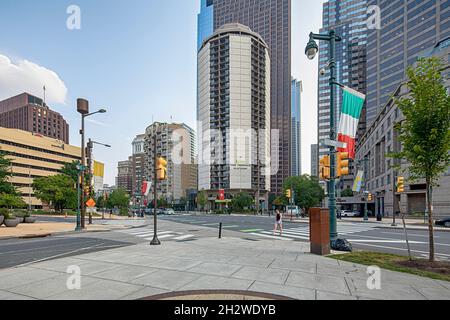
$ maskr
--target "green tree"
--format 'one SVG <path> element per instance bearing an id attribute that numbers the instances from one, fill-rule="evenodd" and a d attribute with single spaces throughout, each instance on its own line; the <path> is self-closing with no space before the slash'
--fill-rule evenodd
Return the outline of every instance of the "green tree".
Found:
<path id="1" fill-rule="evenodd" d="M 393 155 L 394 158 L 403 159 L 409 163 L 408 169 L 410 181 L 425 179 L 427 194 L 427 204 L 429 215 L 429 262 L 435 262 L 435 251 L 432 204 L 433 188 L 437 184 L 441 174 L 447 170 L 450 164 L 450 98 L 442 78 L 443 63 L 437 58 L 422 58 L 415 67 L 409 67 L 407 71 L 408 79 L 407 85 L 410 92 L 408 96 L 397 99 L 396 103 L 406 119 L 402 122 L 397 124 L 396 128 L 399 132 L 399 139 L 402 144 L 402 151 Z"/>
<path id="2" fill-rule="evenodd" d="M 167 200 L 168 199 L 164 197 L 160 197 L 157 202 L 157 207 L 160 208 L 167 208 L 169 204 Z"/>
<path id="3" fill-rule="evenodd" d="M 208 203 L 208 199 L 207 195 L 205 191 L 202 191 L 198 193 L 197 198 L 197 203 L 200 207 L 201 210 L 204 210 L 207 203 Z"/>
<path id="4" fill-rule="evenodd" d="M 118 188 L 118 189 L 113 191 L 110 196 L 109 199 L 109 203 L 111 207 L 115 207 L 119 208 L 122 215 L 126 215 L 128 212 L 129 200 L 130 198 L 126 190 L 122 188 Z"/>
<path id="5" fill-rule="evenodd" d="M 345 190 L 341 192 L 341 197 L 353 197 L 354 194 L 352 190 L 350 189 L 345 189 Z"/>
<path id="6" fill-rule="evenodd" d="M 325 197 L 325 193 L 323 189 L 320 185 L 318 180 L 316 177 L 312 177 L 308 175 L 301 176 L 291 177 L 285 181 L 284 186 L 284 194 L 286 194 L 286 190 L 290 189 L 294 190 L 294 194 L 295 204 L 306 212 L 311 208 L 320 204 Z M 285 202 L 288 202 L 288 200 L 284 195 Z"/>
<path id="7" fill-rule="evenodd" d="M 106 202 L 104 197 L 103 196 L 99 196 L 96 200 L 97 208 L 104 209 L 102 208 L 106 208 Z"/>
<path id="8" fill-rule="evenodd" d="M 0 194 L 0 207 L 3 208 L 22 208 L 26 207 L 26 204 L 20 196 L 12 194 Z"/>
<path id="9" fill-rule="evenodd" d="M 0 194 L 6 194 L 17 195 L 17 191 L 15 187 L 9 182 L 9 180 L 12 176 L 11 163 L 10 159 L 6 158 L 6 157 L 5 153 L 0 151 Z"/>
<path id="10" fill-rule="evenodd" d="M 80 163 L 79 161 L 75 161 L 71 163 L 66 163 L 62 169 L 60 170 L 62 174 L 63 174 L 72 178 L 73 181 L 76 182 L 78 178 L 78 171 L 77 167 Z"/>
<path id="11" fill-rule="evenodd" d="M 244 192 L 237 194 L 233 199 L 231 205 L 233 211 L 236 212 L 242 212 L 246 209 L 250 207 L 251 207 L 254 202 L 253 198 L 250 194 Z"/>
<path id="12" fill-rule="evenodd" d="M 77 191 L 74 185 L 74 181 L 68 176 L 62 174 L 54 176 L 35 178 L 32 187 L 37 198 L 51 206 L 57 211 L 63 212 L 64 209 L 75 209 L 77 206 Z"/>

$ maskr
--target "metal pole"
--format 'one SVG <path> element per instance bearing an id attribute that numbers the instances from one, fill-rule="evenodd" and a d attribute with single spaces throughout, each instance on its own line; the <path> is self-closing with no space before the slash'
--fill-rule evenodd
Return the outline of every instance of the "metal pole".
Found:
<path id="1" fill-rule="evenodd" d="M 393 180 L 393 194 L 392 192 L 393 200 L 393 221 L 392 226 L 395 227 L 397 226 L 396 219 L 397 205 L 396 186 L 396 182 L 395 182 L 397 178 L 396 174 L 394 171 Z"/>
<path id="2" fill-rule="evenodd" d="M 330 148 L 330 178 L 328 191 L 329 195 L 330 226 L 330 240 L 333 241 L 338 238 L 337 228 L 336 205 L 335 191 L 336 169 L 336 148 L 332 145 Z M 335 112 L 334 107 L 335 89 L 336 77 L 335 72 L 336 66 L 335 57 L 336 35 L 334 30 L 330 30 L 329 34 L 330 38 L 330 107 L 330 137 L 331 141 L 336 141 L 335 126 Z"/>
<path id="3" fill-rule="evenodd" d="M 367 180 L 368 177 L 367 173 L 368 167 L 367 165 L 368 159 L 366 156 L 363 161 L 364 161 L 364 186 L 365 202 L 364 217 L 364 221 L 369 221 L 368 214 L 368 193 L 367 195 L 368 190 L 367 185 L 368 187 Z"/>
<path id="4" fill-rule="evenodd" d="M 29 212 L 27 213 L 31 214 L 32 203 L 31 192 L 32 188 L 31 171 L 31 167 L 29 167 L 29 199 L 28 210 Z"/>
<path id="5" fill-rule="evenodd" d="M 92 158 L 93 144 L 91 139 L 89 139 L 87 147 L 88 157 L 88 162 L 89 182 L 89 197 L 93 196 L 92 195 L 92 171 Z M 92 225 L 92 213 L 90 210 L 89 215 L 89 225 Z"/>
<path id="6" fill-rule="evenodd" d="M 77 178 L 77 216 L 77 225 L 75 231 L 80 231 L 82 230 L 81 223 L 80 203 L 81 192 L 80 191 L 80 171 L 78 171 Z"/>
<path id="7" fill-rule="evenodd" d="M 86 228 L 85 221 L 86 208 L 85 205 L 85 168 L 86 164 L 85 145 L 85 116 L 83 113 L 82 118 L 81 139 L 81 158 L 83 169 L 81 172 L 81 224 L 81 228 L 84 229 Z"/>
<path id="8" fill-rule="evenodd" d="M 151 245 L 159 245 L 161 244 L 157 236 L 157 157 L 157 142 L 156 131 L 155 129 L 154 136 L 154 237 L 150 244 Z"/>

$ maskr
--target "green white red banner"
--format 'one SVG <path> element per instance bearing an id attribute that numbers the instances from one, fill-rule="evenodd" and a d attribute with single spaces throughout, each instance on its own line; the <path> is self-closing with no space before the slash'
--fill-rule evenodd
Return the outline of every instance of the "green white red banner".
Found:
<path id="1" fill-rule="evenodd" d="M 348 152 L 350 160 L 355 158 L 355 143 L 358 126 L 360 118 L 366 97 L 365 95 L 348 87 L 344 87 L 343 102 L 339 127 L 338 136 L 338 141 L 348 144 L 346 148 L 338 148 L 338 152 Z"/>

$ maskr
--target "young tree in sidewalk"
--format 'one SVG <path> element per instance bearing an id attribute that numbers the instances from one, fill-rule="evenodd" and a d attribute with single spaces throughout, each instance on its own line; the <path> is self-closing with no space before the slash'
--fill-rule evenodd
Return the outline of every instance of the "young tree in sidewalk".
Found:
<path id="1" fill-rule="evenodd" d="M 286 190 L 291 189 L 294 191 L 293 197 L 297 206 L 304 210 L 302 211 L 308 214 L 309 209 L 320 204 L 325 197 L 325 193 L 323 189 L 320 185 L 318 180 L 316 177 L 312 177 L 308 175 L 301 176 L 291 177 L 285 181 L 284 186 L 284 194 L 286 194 Z M 284 196 L 286 203 L 288 199 Z"/>
<path id="2" fill-rule="evenodd" d="M 433 225 L 433 187 L 437 185 L 439 178 L 448 168 L 450 164 L 450 98 L 442 77 L 443 63 L 437 58 L 425 58 L 419 60 L 417 66 L 407 69 L 408 79 L 407 85 L 410 92 L 408 96 L 397 99 L 397 104 L 406 119 L 395 127 L 399 132 L 399 138 L 403 147 L 402 151 L 394 155 L 395 158 L 406 160 L 409 164 L 407 169 L 410 175 L 409 180 L 425 179 L 427 192 L 427 204 L 429 215 L 429 261 L 434 263 L 435 257 L 434 230 Z"/>
<path id="3" fill-rule="evenodd" d="M 201 210 L 205 210 L 205 206 L 206 206 L 208 202 L 208 198 L 206 192 L 202 191 L 200 191 L 197 196 L 197 203 Z"/>
<path id="4" fill-rule="evenodd" d="M 5 155 L 5 153 L 0 151 L 0 194 L 17 195 L 17 193 L 16 189 L 9 181 L 9 180 L 12 176 L 11 166 L 11 162 Z"/>

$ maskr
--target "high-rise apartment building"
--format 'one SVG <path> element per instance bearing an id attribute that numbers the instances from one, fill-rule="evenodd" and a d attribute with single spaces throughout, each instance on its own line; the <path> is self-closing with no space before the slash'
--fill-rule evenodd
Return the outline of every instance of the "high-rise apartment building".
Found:
<path id="1" fill-rule="evenodd" d="M 0 126 L 6 128 L 17 129 L 43 135 L 43 136 L 60 140 L 67 144 L 69 143 L 69 126 L 62 116 L 62 115 L 52 110 L 45 104 L 43 100 L 27 93 L 22 93 L 22 94 L 0 101 Z"/>
<path id="2" fill-rule="evenodd" d="M 336 80 L 340 83 L 364 94 L 366 93 L 366 54 L 367 32 L 367 0 L 354 0 L 350 1 L 338 0 L 331 0 L 323 4 L 323 26 L 320 32 L 326 33 L 333 28 L 343 41 L 336 43 L 336 51 L 335 55 L 336 69 Z M 330 83 L 329 85 L 330 72 L 328 65 L 330 57 L 329 54 L 329 42 L 321 41 L 320 43 L 319 70 L 325 70 L 325 73 L 321 73 L 319 78 L 318 99 L 318 118 L 319 122 L 318 133 L 319 141 L 330 138 Z M 335 127 L 337 132 L 342 105 L 342 94 L 338 89 L 334 102 Z M 342 177 L 340 188 L 347 188 L 353 185 L 353 162 L 350 165 L 350 175 L 346 177 Z M 329 148 L 319 144 L 319 157 L 321 158 L 329 153 Z M 363 114 L 359 129 L 364 130 L 365 119 Z"/>
<path id="3" fill-rule="evenodd" d="M 136 136 L 132 143 L 132 157 L 131 155 L 132 163 L 132 197 L 133 201 L 136 205 L 141 204 L 142 194 L 142 184 L 144 180 L 145 153 L 144 144 L 145 146 L 145 133 L 140 135 Z"/>
<path id="4" fill-rule="evenodd" d="M 290 140 L 291 118 L 291 0 L 202 0 L 202 5 L 198 23 L 199 27 L 199 42 L 203 41 L 222 26 L 229 23 L 239 23 L 249 27 L 254 32 L 260 35 L 268 45 L 271 63 L 271 130 L 279 130 L 279 144 L 271 140 L 275 148 L 278 144 L 278 150 L 275 150 L 275 154 L 279 153 L 279 157 L 273 157 L 272 161 L 280 167 L 277 173 L 271 177 L 271 193 L 281 193 L 284 180 L 291 175 L 291 144 Z"/>
<path id="5" fill-rule="evenodd" d="M 270 62 L 268 47 L 262 37 L 242 24 L 227 24 L 220 28 L 203 43 L 198 55 L 198 90 L 199 94 L 198 103 L 199 138 L 199 190 L 210 192 L 210 198 L 216 196 L 218 191 L 223 189 L 229 197 L 243 191 L 252 193 L 259 190 L 261 195 L 267 195 L 270 190 Z"/>
<path id="6" fill-rule="evenodd" d="M 129 157 L 129 159 L 125 161 L 122 161 L 118 163 L 118 175 L 116 179 L 116 184 L 117 188 L 120 188 L 126 190 L 129 195 L 131 196 L 133 191 L 133 164 L 132 157 Z"/>
<path id="7" fill-rule="evenodd" d="M 369 124 L 376 119 L 377 115 L 384 107 L 393 93 L 406 78 L 406 68 L 414 63 L 420 52 L 433 47 L 442 40 L 450 36 L 450 0 L 422 0 L 418 1 L 394 0 L 368 0 L 368 5 L 377 5 L 381 10 L 381 28 L 369 30 L 368 34 L 367 55 L 367 83 L 368 87 L 367 108 L 367 119 Z"/>
<path id="8" fill-rule="evenodd" d="M 144 144 L 145 161 L 144 168 L 144 179 L 152 183 L 152 190 L 149 199 L 153 198 L 153 190 L 155 167 L 155 137 L 156 139 L 156 154 L 166 159 L 168 163 L 168 175 L 167 180 L 158 182 L 157 194 L 159 199 L 164 198 L 171 203 L 178 201 L 182 198 L 186 198 L 186 192 L 190 189 L 197 189 L 197 167 L 195 163 L 196 153 L 195 144 L 196 140 L 194 130 L 185 124 L 176 124 L 160 123 L 156 122 L 146 129 Z"/>
<path id="9" fill-rule="evenodd" d="M 292 99 L 291 112 L 292 117 L 291 122 L 292 122 L 291 131 L 291 176 L 299 176 L 302 174 L 301 141 L 301 102 L 302 86 L 302 82 L 292 78 L 291 87 L 292 92 L 291 95 Z"/>

